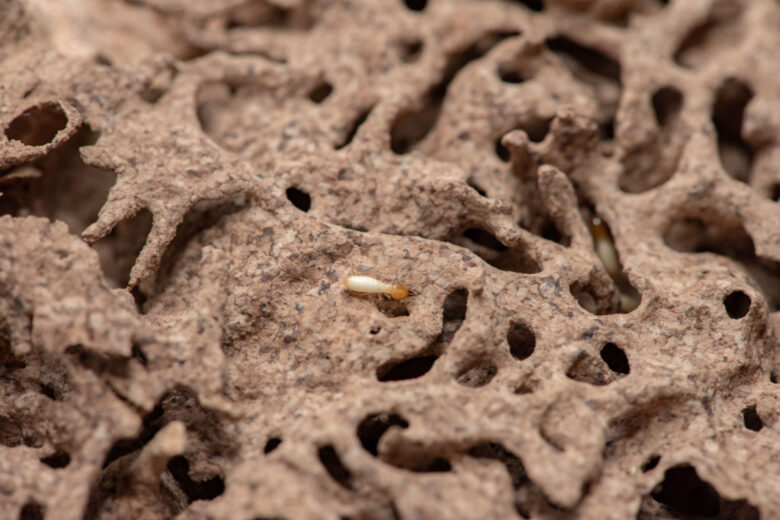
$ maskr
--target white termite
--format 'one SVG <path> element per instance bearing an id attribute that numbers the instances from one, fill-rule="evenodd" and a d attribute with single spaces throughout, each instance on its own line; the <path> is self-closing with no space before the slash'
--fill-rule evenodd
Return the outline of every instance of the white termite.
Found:
<path id="1" fill-rule="evenodd" d="M 395 300 L 400 300 L 409 296 L 410 292 L 406 287 L 400 284 L 387 283 L 369 276 L 361 275 L 351 275 L 344 278 L 343 283 L 347 290 L 355 293 L 368 294 L 384 294 L 389 296 Z"/>

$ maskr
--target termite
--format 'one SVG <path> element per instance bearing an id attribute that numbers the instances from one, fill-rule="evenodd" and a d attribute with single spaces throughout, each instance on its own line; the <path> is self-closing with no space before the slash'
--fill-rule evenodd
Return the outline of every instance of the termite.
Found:
<path id="1" fill-rule="evenodd" d="M 412 293 L 404 285 L 398 284 L 387 283 L 365 275 L 351 275 L 344 278 L 343 283 L 346 289 L 351 292 L 365 294 L 383 294 L 389 296 L 395 300 L 400 300 L 405 298 Z"/>
<path id="2" fill-rule="evenodd" d="M 594 240 L 595 248 L 597 254 L 602 261 L 609 274 L 614 278 L 620 275 L 621 271 L 618 255 L 608 229 L 606 225 L 599 216 L 595 216 L 591 218 L 590 226 L 590 230 Z"/>

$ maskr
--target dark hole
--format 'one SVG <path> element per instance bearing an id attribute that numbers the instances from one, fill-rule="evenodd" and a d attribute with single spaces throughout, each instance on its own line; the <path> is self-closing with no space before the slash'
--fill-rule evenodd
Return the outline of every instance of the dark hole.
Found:
<path id="1" fill-rule="evenodd" d="M 529 138 L 533 142 L 542 142 L 548 133 L 552 119 L 550 118 L 546 118 L 542 119 L 535 119 L 527 122 L 520 126 L 519 128 L 525 131 Z"/>
<path id="2" fill-rule="evenodd" d="M 143 418 L 142 429 L 136 438 L 125 438 L 117 440 L 111 447 L 105 457 L 102 468 L 105 468 L 118 459 L 141 448 L 157 433 L 162 426 L 162 418 L 164 411 L 159 401 L 154 408 Z"/>
<path id="3" fill-rule="evenodd" d="M 176 456 L 171 459 L 167 466 L 168 469 L 188 498 L 190 502 L 198 500 L 211 500 L 222 494 L 225 488 L 223 479 L 218 475 L 206 480 L 200 481 L 196 481 L 191 478 L 189 474 L 189 462 L 184 456 Z"/>
<path id="4" fill-rule="evenodd" d="M 450 292 L 445 298 L 443 304 L 442 331 L 440 341 L 444 343 L 448 343 L 460 327 L 465 318 L 467 310 L 468 292 L 465 288 L 461 288 Z"/>
<path id="5" fill-rule="evenodd" d="M 357 132 L 360 127 L 367 119 L 373 107 L 369 107 L 361 112 L 353 122 L 347 133 L 342 141 L 335 144 L 334 148 L 337 150 L 344 148 L 352 142 Z"/>
<path id="6" fill-rule="evenodd" d="M 702 64 L 702 51 L 719 39 L 727 36 L 718 29 L 726 28 L 738 22 L 741 17 L 743 2 L 727 1 L 718 1 L 713 3 L 707 18 L 691 29 L 673 55 L 674 61 L 679 65 L 685 67 L 693 67 Z M 741 34 L 737 37 L 744 38 L 745 36 Z"/>
<path id="7" fill-rule="evenodd" d="M 462 235 L 477 244 L 499 252 L 506 251 L 508 248 L 504 245 L 492 234 L 484 230 L 476 228 L 469 228 Z"/>
<path id="8" fill-rule="evenodd" d="M 385 315 L 391 318 L 395 318 L 409 316 L 410 312 L 406 304 L 402 301 L 381 299 L 376 304 L 377 309 Z"/>
<path id="9" fill-rule="evenodd" d="M 280 446 L 283 440 L 277 437 L 271 437 L 266 443 L 264 449 L 264 454 L 269 454 Z"/>
<path id="10" fill-rule="evenodd" d="M 503 463 L 512 481 L 513 488 L 517 489 L 522 486 L 531 483 L 520 459 L 515 454 L 508 450 L 498 443 L 489 442 L 473 446 L 468 453 L 471 457 L 492 459 L 497 460 Z"/>
<path id="11" fill-rule="evenodd" d="M 544 4 L 543 0 L 515 0 L 516 2 L 521 4 L 533 11 L 537 12 L 541 12 L 544 8 Z"/>
<path id="12" fill-rule="evenodd" d="M 652 97 L 652 104 L 656 118 L 656 120 L 661 127 L 666 126 L 679 112 L 682 106 L 683 99 L 682 94 L 677 88 L 671 87 L 662 87 L 655 92 Z"/>
<path id="13" fill-rule="evenodd" d="M 327 82 L 323 81 L 316 86 L 309 92 L 308 97 L 313 102 L 318 104 L 321 103 L 332 93 L 333 89 L 332 85 Z"/>
<path id="14" fill-rule="evenodd" d="M 581 66 L 587 70 L 607 78 L 615 82 L 620 82 L 621 69 L 619 63 L 600 52 L 577 43 L 572 40 L 565 37 L 556 37 L 547 40 L 547 45 L 549 49 L 556 53 L 562 54 L 571 58 Z"/>
<path id="15" fill-rule="evenodd" d="M 720 497 L 716 490 L 708 483 L 702 480 L 698 475 L 694 467 L 684 464 L 665 470 L 664 480 L 654 488 L 651 495 L 654 500 L 665 505 L 675 514 L 682 515 L 712 517 L 720 514 Z"/>
<path id="16" fill-rule="evenodd" d="M 304 212 L 308 212 L 311 206 L 311 198 L 309 194 L 295 187 L 291 187 L 286 190 L 286 195 L 288 199 L 295 207 Z"/>
<path id="17" fill-rule="evenodd" d="M 51 455 L 41 458 L 41 462 L 50 467 L 54 469 L 59 469 L 64 468 L 68 466 L 71 460 L 70 456 L 67 452 L 61 451 L 57 451 Z"/>
<path id="18" fill-rule="evenodd" d="M 478 192 L 481 196 L 486 197 L 487 195 L 484 189 L 477 184 L 474 180 L 473 178 L 469 177 L 467 180 L 467 184 L 472 188 Z M 780 185 L 778 185 L 778 189 L 780 190 Z"/>
<path id="19" fill-rule="evenodd" d="M 451 465 L 449 461 L 441 457 L 437 457 L 424 469 L 419 471 L 428 472 L 447 472 L 452 469 Z"/>
<path id="20" fill-rule="evenodd" d="M 753 431 L 760 431 L 763 427 L 763 422 L 759 416 L 756 409 L 756 405 L 751 405 L 742 410 L 743 419 L 745 427 Z"/>
<path id="21" fill-rule="evenodd" d="M 414 11 L 422 11 L 426 8 L 427 0 L 403 0 L 407 8 Z"/>
<path id="22" fill-rule="evenodd" d="M 615 136 L 614 129 L 614 118 L 609 118 L 607 121 L 599 123 L 599 137 L 603 140 L 613 140 Z"/>
<path id="23" fill-rule="evenodd" d="M 371 335 L 375 335 L 379 333 L 381 331 L 381 327 L 377 326 L 373 326 L 375 327 L 371 327 L 369 331 Z"/>
<path id="24" fill-rule="evenodd" d="M 522 244 L 509 248 L 503 244 L 492 234 L 482 229 L 476 228 L 470 228 L 460 236 L 455 238 L 452 242 L 463 247 L 470 249 L 483 260 L 494 267 L 501 270 L 527 274 L 540 272 L 540 266 Z"/>
<path id="25" fill-rule="evenodd" d="M 383 434 L 392 426 L 396 425 L 406 429 L 410 425 L 404 418 L 397 414 L 393 413 L 377 413 L 368 416 L 360 422 L 357 428 L 357 435 L 363 447 L 374 456 L 378 456 L 378 443 Z"/>
<path id="26" fill-rule="evenodd" d="M 646 473 L 657 467 L 661 459 L 661 455 L 653 454 L 643 463 L 641 467 L 641 471 Z"/>
<path id="27" fill-rule="evenodd" d="M 92 247 L 97 250 L 102 270 L 107 280 L 116 287 L 127 287 L 132 267 L 145 244 L 153 223 L 153 215 L 148 209 L 142 209 L 133 216 L 119 222 L 108 235 L 95 242 Z M 146 297 L 140 289 L 131 291 L 139 312 L 142 311 L 143 302 Z"/>
<path id="28" fill-rule="evenodd" d="M 136 359 L 144 366 L 148 366 L 148 360 L 141 347 L 137 344 L 133 344 L 131 349 L 131 353 L 132 357 Z"/>
<path id="29" fill-rule="evenodd" d="M 462 371 L 457 375 L 456 380 L 459 384 L 474 388 L 483 386 L 489 383 L 497 373 L 497 368 L 493 363 L 487 362 L 482 362 L 473 365 Z"/>
<path id="30" fill-rule="evenodd" d="M 747 182 L 753 157 L 752 149 L 743 141 L 741 134 L 744 111 L 748 103 L 753 98 L 753 90 L 743 82 L 730 77 L 724 81 L 717 90 L 712 115 L 712 121 L 716 128 L 718 135 L 719 153 L 722 166 L 730 176 L 743 182 Z"/>
<path id="31" fill-rule="evenodd" d="M 772 186 L 771 200 L 776 201 L 780 201 L 780 183 L 777 183 Z"/>
<path id="32" fill-rule="evenodd" d="M 541 236 L 546 239 L 568 247 L 570 244 L 570 237 L 563 235 L 555 223 L 555 222 L 550 219 L 546 219 L 541 230 Z"/>
<path id="33" fill-rule="evenodd" d="M 421 55 L 424 45 L 422 41 L 423 40 L 415 39 L 414 40 L 404 41 L 401 42 L 399 51 L 401 60 L 405 63 L 411 63 L 417 61 Z"/>
<path id="34" fill-rule="evenodd" d="M 39 386 L 41 393 L 47 397 L 52 400 L 58 400 L 62 397 L 57 391 L 53 385 L 49 383 L 45 383 L 41 382 Z"/>
<path id="35" fill-rule="evenodd" d="M 351 489 L 352 485 L 351 480 L 352 476 L 349 470 L 343 464 L 333 446 L 328 445 L 318 448 L 318 456 L 322 464 L 330 476 L 340 485 L 347 489 Z"/>
<path id="36" fill-rule="evenodd" d="M 449 58 L 440 82 L 431 89 L 422 100 L 418 108 L 399 113 L 392 125 L 391 132 L 391 149 L 398 154 L 407 153 L 430 132 L 438 119 L 443 101 L 450 84 L 460 70 L 472 61 L 483 56 L 488 52 L 498 43 L 507 37 L 516 36 L 519 32 L 493 32 L 482 37 L 460 52 L 453 53 Z"/>
<path id="37" fill-rule="evenodd" d="M 526 79 L 523 75 L 517 68 L 516 64 L 507 62 L 509 63 L 503 63 L 498 66 L 498 74 L 500 78 L 503 82 L 513 84 L 517 84 L 522 83 Z"/>
<path id="38" fill-rule="evenodd" d="M 774 384 L 777 384 L 778 382 L 778 376 L 776 373 L 772 372 L 771 374 L 770 372 L 770 382 Z"/>
<path id="39" fill-rule="evenodd" d="M 166 90 L 159 88 L 148 88 L 144 90 L 138 95 L 142 98 L 141 99 L 150 104 L 156 104 L 159 100 L 166 92 Z"/>
<path id="40" fill-rule="evenodd" d="M 408 359 L 389 366 L 380 367 L 377 371 L 378 380 L 383 382 L 390 381 L 396 381 L 412 379 L 420 377 L 427 373 L 432 367 L 439 355 L 432 354 Z"/>
<path id="41" fill-rule="evenodd" d="M 43 506 L 34 500 L 30 500 L 24 505 L 20 511 L 19 520 L 44 520 L 44 510 Z"/>
<path id="42" fill-rule="evenodd" d="M 730 318 L 735 319 L 739 319 L 747 315 L 751 304 L 751 300 L 743 291 L 735 291 L 726 296 L 723 301 L 726 310 Z"/>
<path id="43" fill-rule="evenodd" d="M 68 119 L 59 104 L 53 103 L 47 103 L 42 105 L 29 108 L 13 120 L 5 130 L 5 134 L 9 140 L 17 140 L 28 146 L 42 146 L 52 141 L 58 132 L 67 127 Z"/>
<path id="44" fill-rule="evenodd" d="M 613 343 L 607 343 L 601 350 L 600 354 L 602 359 L 606 362 L 609 368 L 613 371 L 620 374 L 628 374 L 630 371 L 629 361 L 624 351 L 619 347 Z"/>
<path id="45" fill-rule="evenodd" d="M 529 327 L 523 323 L 520 322 L 511 324 L 507 332 L 507 340 L 509 344 L 511 355 L 519 360 L 524 360 L 531 356 L 535 348 L 535 335 Z"/>
<path id="46" fill-rule="evenodd" d="M 508 149 L 502 144 L 501 140 L 503 135 L 496 140 L 495 148 L 495 152 L 497 156 L 501 161 L 505 162 L 509 162 L 511 155 Z"/>

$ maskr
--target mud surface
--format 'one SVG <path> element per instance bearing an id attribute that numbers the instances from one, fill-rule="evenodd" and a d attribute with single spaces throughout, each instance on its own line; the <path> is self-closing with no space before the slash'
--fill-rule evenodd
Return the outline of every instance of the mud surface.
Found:
<path id="1" fill-rule="evenodd" d="M 780 508 L 780 41 L 780 4 L 773 0 L 484 0 L 0 0 L 0 475 L 0 518 L 330 519 L 509 518 L 561 519 L 776 518 Z M 407 286 L 414 294 L 399 301 L 347 293 L 341 281 L 353 273 Z"/>

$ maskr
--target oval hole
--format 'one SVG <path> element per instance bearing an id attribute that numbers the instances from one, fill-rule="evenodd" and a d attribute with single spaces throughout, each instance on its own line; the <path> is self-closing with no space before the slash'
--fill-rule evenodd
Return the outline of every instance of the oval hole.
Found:
<path id="1" fill-rule="evenodd" d="M 295 207 L 304 212 L 308 212 L 311 206 L 311 198 L 309 194 L 295 187 L 291 187 L 286 190 L 286 195 L 288 199 Z"/>
<path id="2" fill-rule="evenodd" d="M 535 335 L 529 327 L 523 323 L 519 322 L 511 325 L 507 332 L 507 340 L 509 344 L 511 355 L 520 361 L 528 358 L 533 354 L 535 347 Z"/>
<path id="3" fill-rule="evenodd" d="M 412 358 L 381 367 L 377 371 L 377 376 L 378 380 L 383 382 L 413 379 L 420 377 L 427 373 L 432 367 L 434 363 L 438 358 L 438 355 L 432 354 Z"/>
<path id="4" fill-rule="evenodd" d="M 5 131 L 6 137 L 10 140 L 17 140 L 28 146 L 42 146 L 52 141 L 59 132 L 67 126 L 68 120 L 60 105 L 56 103 L 46 103 L 39 106 L 31 107 L 15 118 L 8 126 Z"/>
<path id="5" fill-rule="evenodd" d="M 729 317 L 733 319 L 739 319 L 747 315 L 749 311 L 751 303 L 751 300 L 748 295 L 741 291 L 734 291 L 724 298 L 723 303 Z"/>
<path id="6" fill-rule="evenodd" d="M 629 361 L 624 351 L 614 343 L 608 343 L 600 350 L 600 355 L 602 359 L 612 371 L 621 374 L 628 374 L 630 371 Z"/>
<path id="7" fill-rule="evenodd" d="M 683 100 L 682 94 L 677 88 L 671 87 L 662 87 L 654 93 L 651 100 L 657 123 L 662 127 L 667 126 L 679 112 L 682 106 Z"/>

